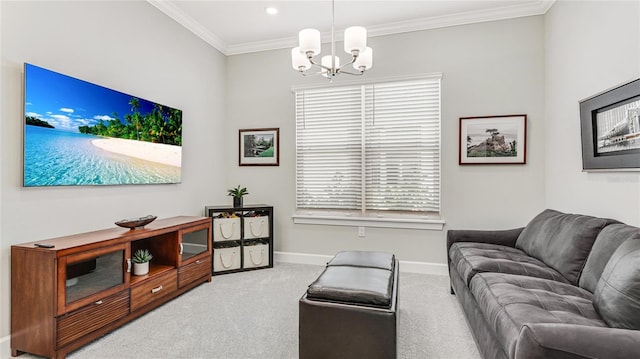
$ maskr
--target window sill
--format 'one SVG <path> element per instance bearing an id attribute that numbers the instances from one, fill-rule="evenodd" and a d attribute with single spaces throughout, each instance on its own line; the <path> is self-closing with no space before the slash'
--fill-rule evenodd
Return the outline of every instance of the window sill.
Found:
<path id="1" fill-rule="evenodd" d="M 439 219 L 398 218 L 362 217 L 334 216 L 330 215 L 308 214 L 303 214 L 295 213 L 292 217 L 295 224 L 331 225 L 338 226 L 368 227 L 387 228 L 413 229 L 426 230 L 433 230 L 442 231 L 446 221 Z"/>

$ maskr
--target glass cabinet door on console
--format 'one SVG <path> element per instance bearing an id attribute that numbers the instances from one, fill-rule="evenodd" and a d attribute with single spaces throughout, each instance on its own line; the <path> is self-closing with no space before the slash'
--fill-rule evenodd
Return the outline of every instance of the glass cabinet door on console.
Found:
<path id="1" fill-rule="evenodd" d="M 180 246 L 179 251 L 181 263 L 183 265 L 192 261 L 192 259 L 200 256 L 205 253 L 210 253 L 209 242 L 210 244 L 210 237 L 209 224 L 205 225 L 202 225 L 186 229 L 180 231 Z"/>
<path id="2" fill-rule="evenodd" d="M 212 264 L 211 257 L 211 222 L 179 230 L 178 236 L 179 252 L 178 286 L 180 288 L 186 287 L 203 278 L 211 279 L 211 268 Z"/>
<path id="3" fill-rule="evenodd" d="M 129 265 L 126 260 L 130 257 L 128 244 L 122 244 L 97 249 L 73 255 L 61 257 L 58 262 L 58 295 L 57 310 L 58 314 L 63 314 L 81 307 L 124 289 L 128 287 L 129 281 Z"/>

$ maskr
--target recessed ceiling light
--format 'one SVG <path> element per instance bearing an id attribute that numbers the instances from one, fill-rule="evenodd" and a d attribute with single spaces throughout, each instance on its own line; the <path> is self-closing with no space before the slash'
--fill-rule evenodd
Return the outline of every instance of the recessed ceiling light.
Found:
<path id="1" fill-rule="evenodd" d="M 278 9 L 274 7 L 267 7 L 265 10 L 268 14 L 273 15 L 277 14 L 278 13 Z"/>

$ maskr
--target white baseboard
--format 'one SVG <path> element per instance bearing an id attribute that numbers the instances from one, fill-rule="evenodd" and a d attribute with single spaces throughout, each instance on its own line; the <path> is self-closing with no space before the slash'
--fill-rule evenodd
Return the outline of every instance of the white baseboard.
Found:
<path id="1" fill-rule="evenodd" d="M 282 252 L 274 251 L 274 262 L 280 262 L 300 264 L 320 265 L 324 266 L 330 261 L 333 256 L 327 255 L 306 254 L 302 253 Z"/>
<path id="2" fill-rule="evenodd" d="M 316 265 L 326 265 L 326 263 L 330 261 L 333 256 L 329 255 L 306 254 L 302 253 L 282 252 L 274 251 L 274 261 L 279 262 Z M 448 276 L 447 264 L 443 264 L 411 261 L 404 261 L 400 260 L 400 271 L 402 272 L 435 275 L 439 275 Z"/>
<path id="3" fill-rule="evenodd" d="M 11 358 L 10 339 L 10 335 L 7 335 L 7 336 L 0 338 L 0 358 L 5 359 Z"/>

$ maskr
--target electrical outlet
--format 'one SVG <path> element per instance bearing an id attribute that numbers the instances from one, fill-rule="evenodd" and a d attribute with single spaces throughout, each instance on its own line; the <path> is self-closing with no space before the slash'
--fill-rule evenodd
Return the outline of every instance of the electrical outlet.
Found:
<path id="1" fill-rule="evenodd" d="M 365 237 L 365 227 L 360 226 L 359 228 L 358 226 L 358 236 L 361 237 Z"/>

